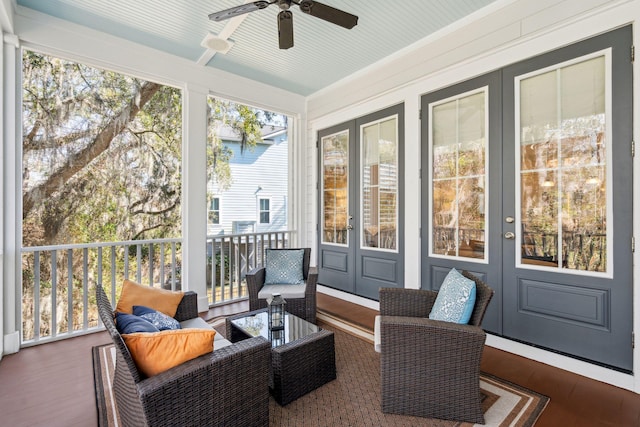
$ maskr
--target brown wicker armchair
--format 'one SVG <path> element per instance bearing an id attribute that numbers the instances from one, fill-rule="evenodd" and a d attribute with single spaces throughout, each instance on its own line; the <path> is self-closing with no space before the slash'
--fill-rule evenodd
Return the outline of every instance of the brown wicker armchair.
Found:
<path id="1" fill-rule="evenodd" d="M 304 248 L 303 261 L 303 275 L 306 285 L 304 293 L 304 298 L 288 298 L 284 295 L 286 302 L 286 311 L 315 324 L 316 322 L 316 298 L 317 280 L 318 276 L 317 267 L 310 267 L 310 248 Z M 260 289 L 264 286 L 266 271 L 266 267 L 260 267 L 254 269 L 247 273 L 246 278 L 249 296 L 249 303 L 250 311 L 252 311 L 267 307 L 266 299 L 259 298 Z"/>
<path id="2" fill-rule="evenodd" d="M 124 341 L 115 326 L 112 306 L 102 287 L 97 284 L 96 291 L 98 312 L 115 345 L 116 351 L 116 365 L 113 384 L 117 408 L 122 426 L 269 426 L 269 396 L 268 385 L 271 344 L 262 337 L 253 338 L 218 349 L 148 378 L 144 378 L 139 372 Z M 174 317 L 180 321 L 197 317 L 197 293 L 186 291 Z"/>
<path id="3" fill-rule="evenodd" d="M 438 293 L 434 291 L 408 289 L 386 288 L 380 289 L 380 319 L 382 408 L 383 412 L 484 424 L 479 383 L 480 365 L 486 334 L 480 327 L 485 312 L 494 292 L 482 281 L 467 272 L 462 274 L 476 282 L 476 302 L 469 325 L 432 320 L 428 316 Z"/>

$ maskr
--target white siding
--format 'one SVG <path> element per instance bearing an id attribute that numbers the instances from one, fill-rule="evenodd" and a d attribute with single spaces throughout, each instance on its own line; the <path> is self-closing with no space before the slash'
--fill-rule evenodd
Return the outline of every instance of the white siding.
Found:
<path id="1" fill-rule="evenodd" d="M 224 142 L 233 153 L 230 163 L 233 181 L 229 189 L 218 193 L 217 185 L 210 183 L 208 187 L 215 197 L 220 197 L 220 224 L 208 226 L 208 234 L 231 234 L 236 232 L 233 226 L 234 222 L 253 222 L 253 232 L 276 231 L 287 229 L 288 152 L 288 143 L 285 137 L 272 143 L 260 143 L 251 149 L 245 149 L 241 155 L 239 143 L 233 142 Z M 262 198 L 270 199 L 270 224 L 259 224 L 259 206 L 257 201 Z"/>

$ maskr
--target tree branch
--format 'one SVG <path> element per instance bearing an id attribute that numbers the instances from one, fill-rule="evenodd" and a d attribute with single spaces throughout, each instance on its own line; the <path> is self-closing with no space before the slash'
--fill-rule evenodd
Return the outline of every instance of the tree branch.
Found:
<path id="1" fill-rule="evenodd" d="M 145 233 L 145 232 L 160 228 L 161 227 L 168 225 L 164 223 L 160 223 L 149 227 L 145 227 L 145 228 L 141 230 L 129 240 L 139 240 L 137 239 Z"/>
<path id="2" fill-rule="evenodd" d="M 109 148 L 112 141 L 133 119 L 136 115 L 161 87 L 159 83 L 145 82 L 141 87 L 139 93 L 134 95 L 127 106 L 102 129 L 94 139 L 92 143 L 77 153 L 69 157 L 59 169 L 49 176 L 47 180 L 25 193 L 23 199 L 23 219 L 27 217 L 37 203 L 43 200 L 62 187 L 74 176 L 93 160 Z"/>
<path id="3" fill-rule="evenodd" d="M 168 207 L 164 209 L 157 211 L 150 211 L 142 209 L 140 209 L 135 211 L 131 211 L 129 212 L 133 215 L 141 214 L 156 215 L 161 215 L 168 212 L 172 210 L 178 205 L 179 199 L 175 199 L 172 204 Z M 138 204 L 137 202 L 133 205 Z"/>

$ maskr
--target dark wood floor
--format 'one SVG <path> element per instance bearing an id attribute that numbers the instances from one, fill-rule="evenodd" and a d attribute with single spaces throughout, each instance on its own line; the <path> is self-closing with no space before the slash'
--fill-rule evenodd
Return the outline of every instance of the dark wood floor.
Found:
<path id="1" fill-rule="evenodd" d="M 58 342 L 24 349 L 17 354 L 4 356 L 0 364 L 0 426 L 76 426 L 89 427 L 97 425 L 97 418 L 94 394 L 90 347 L 110 341 L 106 333 L 101 332 Z M 536 427 L 640 426 L 640 395 L 579 376 L 499 350 L 487 347 L 483 355 L 482 370 L 547 395 L 552 399 L 537 423 Z M 372 332 L 376 311 L 319 293 L 318 298 L 319 310 L 345 320 Z M 248 302 L 242 302 L 213 309 L 203 316 L 210 318 L 248 310 Z"/>

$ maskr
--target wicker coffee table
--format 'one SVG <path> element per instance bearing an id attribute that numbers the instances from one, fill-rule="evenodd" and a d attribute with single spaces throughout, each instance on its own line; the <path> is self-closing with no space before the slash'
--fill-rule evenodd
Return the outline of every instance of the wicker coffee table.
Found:
<path id="1" fill-rule="evenodd" d="M 334 336 L 333 332 L 322 329 L 315 325 L 289 313 L 285 314 L 285 330 L 269 335 L 268 326 L 267 309 L 258 310 L 229 317 L 226 320 L 226 330 L 228 339 L 234 342 L 251 337 L 262 336 L 272 341 L 272 365 L 270 375 L 270 390 L 276 401 L 281 405 L 285 405 L 336 378 Z"/>

